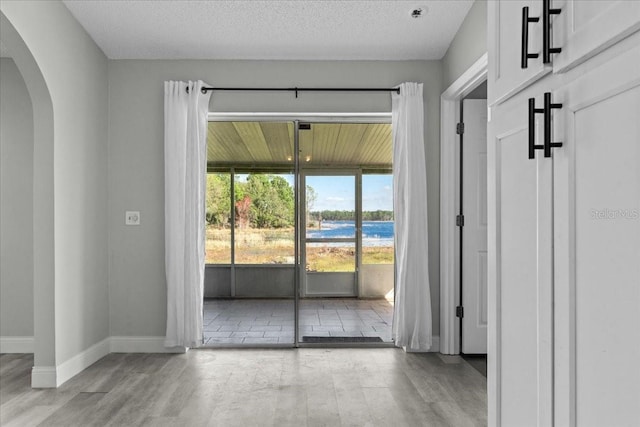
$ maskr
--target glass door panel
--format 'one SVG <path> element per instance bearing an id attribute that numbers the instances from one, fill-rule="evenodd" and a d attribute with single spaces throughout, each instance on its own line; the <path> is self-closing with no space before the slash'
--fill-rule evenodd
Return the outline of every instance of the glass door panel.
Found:
<path id="1" fill-rule="evenodd" d="M 390 344 L 393 309 L 394 270 L 391 125 L 384 123 L 334 123 L 308 123 L 300 127 L 299 138 L 301 181 L 301 261 L 298 338 L 300 345 L 344 343 L 354 345 L 369 343 Z"/>
<path id="2" fill-rule="evenodd" d="M 295 319 L 295 205 L 296 183 L 294 169 L 294 122 L 219 121 L 208 124 L 207 220 L 206 239 L 207 261 L 205 274 L 204 327 L 205 346 L 253 346 L 294 345 Z"/>

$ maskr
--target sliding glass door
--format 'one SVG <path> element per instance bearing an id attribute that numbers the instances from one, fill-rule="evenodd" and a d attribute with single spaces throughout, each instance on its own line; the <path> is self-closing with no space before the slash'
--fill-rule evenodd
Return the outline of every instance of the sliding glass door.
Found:
<path id="1" fill-rule="evenodd" d="M 352 123 L 336 122 L 316 123 L 275 120 L 271 118 L 259 121 L 210 121 L 208 139 L 207 207 L 204 336 L 206 346 L 282 346 L 377 343 L 390 343 L 393 305 L 393 222 L 391 180 L 391 126 L 386 123 Z"/>

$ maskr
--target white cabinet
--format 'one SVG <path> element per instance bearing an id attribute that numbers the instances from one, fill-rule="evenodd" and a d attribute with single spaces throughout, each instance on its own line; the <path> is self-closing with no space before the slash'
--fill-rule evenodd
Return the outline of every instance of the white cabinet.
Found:
<path id="1" fill-rule="evenodd" d="M 488 169 L 497 171 L 493 179 L 495 192 L 490 191 L 489 203 L 496 208 L 489 211 L 491 228 L 489 235 L 489 253 L 497 256 L 497 266 L 489 275 L 489 304 L 495 302 L 498 312 L 493 322 L 495 334 L 489 333 L 489 357 L 497 362 L 489 381 L 495 380 L 496 393 L 490 393 L 490 420 L 494 425 L 511 426 L 546 426 L 552 423 L 552 317 L 552 286 L 551 273 L 552 251 L 551 241 L 552 219 L 552 164 L 540 154 L 536 160 L 528 159 L 528 112 L 526 97 L 519 96 L 509 101 L 503 114 L 493 121 L 489 135 Z M 542 120 L 536 118 L 536 144 L 541 144 Z"/>
<path id="2" fill-rule="evenodd" d="M 640 45 L 579 78 L 562 86 L 553 93 L 554 99 L 563 102 L 563 109 L 557 113 L 556 134 L 562 135 L 563 147 L 553 151 L 554 189 L 555 339 L 556 425 L 601 426 L 640 426 L 640 278 L 640 105 Z"/>
<path id="3" fill-rule="evenodd" d="M 561 9 L 561 13 L 552 17 L 553 46 L 563 49 L 560 53 L 553 56 L 553 72 L 563 72 L 581 63 L 627 36 L 640 29 L 640 1 L 634 0 L 551 0 L 552 7 Z"/>
<path id="4" fill-rule="evenodd" d="M 490 48 L 488 76 L 488 104 L 500 103 L 512 96 L 524 88 L 551 71 L 551 67 L 543 65 L 541 57 L 529 59 L 527 68 L 521 68 L 522 46 L 522 30 L 528 30 L 528 38 L 527 51 L 532 54 L 541 54 L 542 38 L 542 27 L 539 22 L 535 23 L 530 23 L 523 28 L 523 9 L 528 7 L 528 16 L 533 17 L 540 17 L 542 10 L 542 2 L 538 0 L 521 1 L 517 0 L 491 1 L 487 5 L 489 20 L 493 23 L 488 26 L 488 44 Z"/>
<path id="5" fill-rule="evenodd" d="M 493 0 L 488 2 L 488 19 L 492 24 L 488 26 L 488 44 L 490 53 L 488 100 L 490 105 L 500 104 L 532 84 L 550 72 L 559 73 L 566 72 L 640 29 L 640 0 Z M 543 41 L 547 33 L 549 48 L 559 48 L 560 52 L 550 54 L 549 62 L 545 64 Z M 523 68 L 521 58 L 528 53 L 537 56 L 526 60 L 526 68 Z M 556 10 L 553 14 L 547 13 L 548 21 L 544 18 L 545 4 L 548 10 Z M 531 22 L 525 21 L 524 13 L 528 16 Z M 525 52 L 523 42 L 525 38 L 527 42 Z"/>
<path id="6" fill-rule="evenodd" d="M 562 14 L 553 16 L 553 45 L 563 51 L 553 56 L 553 66 L 562 72 L 546 74 L 536 79 L 512 77 L 512 86 L 497 87 L 506 96 L 494 98 L 488 131 L 489 375 L 489 424 L 495 426 L 640 426 L 640 200 L 640 43 L 638 2 L 573 2 L 562 2 Z M 545 92 L 555 104 L 563 104 L 548 115 L 551 142 L 562 142 L 562 146 L 552 149 L 550 158 L 538 149 L 533 160 L 528 159 L 529 122 L 527 118 L 529 97 L 535 99 L 535 107 L 542 110 Z M 533 123 L 535 145 L 544 145 L 544 115 L 536 112 Z M 495 3 L 489 11 L 489 27 L 504 28 L 496 11 Z M 501 56 L 490 42 L 489 57 Z M 493 80 L 497 71 L 490 72 L 489 91 Z M 564 45 L 556 34 L 564 30 Z M 606 23 L 606 30 L 595 30 Z"/>

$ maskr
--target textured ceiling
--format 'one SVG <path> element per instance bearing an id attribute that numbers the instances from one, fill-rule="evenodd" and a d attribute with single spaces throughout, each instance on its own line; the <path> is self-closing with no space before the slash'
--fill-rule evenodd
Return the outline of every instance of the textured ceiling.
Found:
<path id="1" fill-rule="evenodd" d="M 472 4 L 473 0 L 360 1 L 254 1 L 242 0 L 230 1 L 86 0 L 63 0 L 67 7 L 110 59 L 275 59 L 298 60 L 386 60 L 441 59 Z M 411 13 L 416 7 L 427 11 L 422 18 L 411 18 Z"/>

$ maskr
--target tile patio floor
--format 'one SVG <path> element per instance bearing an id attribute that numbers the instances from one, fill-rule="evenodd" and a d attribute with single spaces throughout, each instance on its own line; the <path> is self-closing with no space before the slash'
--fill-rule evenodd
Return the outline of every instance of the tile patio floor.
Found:
<path id="1" fill-rule="evenodd" d="M 221 344 L 281 344 L 294 343 L 294 301 L 282 299 L 204 299 L 204 333 L 206 346 L 215 346 Z M 300 299 L 300 339 L 305 336 L 322 337 L 379 337 L 385 342 L 391 342 L 391 328 L 393 313 L 393 303 L 384 299 L 370 300 L 346 299 L 315 299 Z"/>

